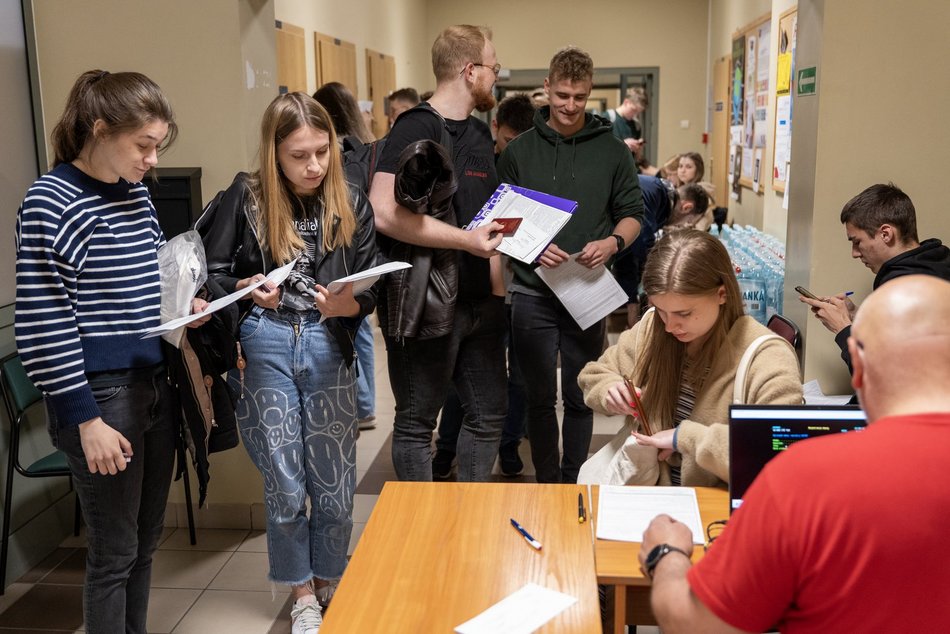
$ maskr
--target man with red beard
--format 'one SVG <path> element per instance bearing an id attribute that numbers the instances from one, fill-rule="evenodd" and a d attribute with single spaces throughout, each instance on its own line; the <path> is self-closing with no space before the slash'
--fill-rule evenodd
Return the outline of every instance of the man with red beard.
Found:
<path id="1" fill-rule="evenodd" d="M 487 124 L 469 115 L 473 109 L 486 113 L 496 105 L 492 90 L 500 68 L 488 28 L 459 25 L 446 28 L 432 45 L 432 64 L 438 87 L 430 99 L 400 116 L 390 133 L 368 192 L 375 214 L 377 232 L 391 239 L 381 246 L 388 254 L 401 244 L 431 248 L 431 261 L 444 261 L 446 249 L 454 252 L 457 262 L 457 290 L 443 279 L 429 280 L 428 292 L 414 293 L 409 289 L 384 288 L 380 295 L 380 324 L 387 346 L 390 379 L 396 403 L 393 442 L 393 462 L 399 480 L 432 480 L 430 443 L 440 408 L 453 381 L 465 412 L 458 441 L 459 481 L 487 481 L 496 457 L 507 407 L 506 384 L 504 291 L 499 272 L 488 262 L 502 238 L 502 225 L 494 222 L 469 232 L 463 230 L 499 184 L 494 165 L 493 140 Z M 417 209 L 410 210 L 396 201 L 397 172 L 402 151 L 419 140 L 430 140 L 442 145 L 453 162 L 457 189 L 452 199 L 454 222 L 447 222 Z M 398 314 L 390 315 L 386 308 L 400 292 Z M 405 321 L 405 314 L 418 314 L 420 307 L 424 318 Z"/>

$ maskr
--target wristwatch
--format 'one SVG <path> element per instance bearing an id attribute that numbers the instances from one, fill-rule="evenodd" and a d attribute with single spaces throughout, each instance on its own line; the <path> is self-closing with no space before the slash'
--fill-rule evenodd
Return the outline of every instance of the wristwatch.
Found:
<path id="1" fill-rule="evenodd" d="M 651 580 L 653 579 L 654 571 L 659 562 L 668 554 L 672 552 L 676 552 L 684 555 L 691 560 L 691 555 L 684 550 L 664 543 L 658 545 L 651 550 L 646 559 L 644 572 Z"/>
<path id="2" fill-rule="evenodd" d="M 617 245 L 617 251 L 618 253 L 624 249 L 625 245 L 625 240 L 621 235 L 617 234 L 612 234 L 611 237 L 615 238 Z"/>

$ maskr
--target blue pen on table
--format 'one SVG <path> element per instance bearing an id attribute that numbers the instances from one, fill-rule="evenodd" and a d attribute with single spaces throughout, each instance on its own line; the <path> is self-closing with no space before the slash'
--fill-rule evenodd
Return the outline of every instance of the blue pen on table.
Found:
<path id="1" fill-rule="evenodd" d="M 542 544 L 531 536 L 517 521 L 512 518 L 510 521 L 512 526 L 516 528 L 530 545 L 537 550 L 541 550 Z"/>

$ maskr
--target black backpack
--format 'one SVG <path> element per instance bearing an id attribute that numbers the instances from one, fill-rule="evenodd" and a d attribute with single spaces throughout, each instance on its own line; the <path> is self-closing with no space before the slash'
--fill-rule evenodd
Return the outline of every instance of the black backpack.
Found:
<path id="1" fill-rule="evenodd" d="M 369 188 L 376 170 L 378 160 L 384 150 L 388 137 L 384 137 L 375 141 L 367 143 L 361 143 L 357 137 L 348 136 L 343 138 L 343 156 L 344 170 L 347 181 L 356 186 L 368 196 Z M 439 118 L 443 135 L 439 143 L 446 149 L 450 157 L 453 156 L 452 147 L 452 140 L 444 118 L 425 101 L 410 110 L 422 110 L 430 112 Z M 400 117 L 406 114 L 402 113 Z"/>
<path id="2" fill-rule="evenodd" d="M 361 143 L 354 137 L 345 137 L 344 142 L 343 162 L 346 180 L 360 189 L 363 193 L 368 195 L 369 187 L 376 170 L 378 159 L 381 155 L 387 141 L 387 137 L 368 143 Z"/>

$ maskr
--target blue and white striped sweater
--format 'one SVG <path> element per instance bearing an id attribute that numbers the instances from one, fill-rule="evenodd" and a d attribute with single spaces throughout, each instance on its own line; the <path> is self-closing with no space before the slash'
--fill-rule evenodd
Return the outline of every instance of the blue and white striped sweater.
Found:
<path id="1" fill-rule="evenodd" d="M 146 188 L 140 183 L 104 183 L 94 180 L 70 164 L 61 164 L 32 184 L 17 215 L 16 308 L 15 328 L 18 351 L 31 380 L 43 391 L 59 425 L 67 428 L 100 415 L 85 374 L 152 366 L 162 360 L 159 339 L 140 339 L 143 330 L 160 324 L 160 283 L 156 249 L 165 242 Z"/>

